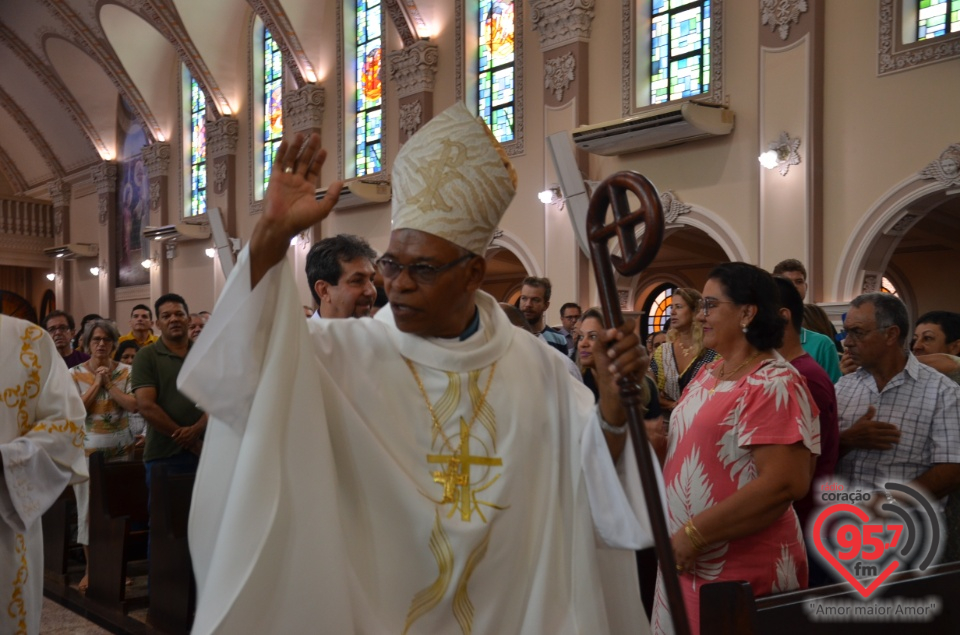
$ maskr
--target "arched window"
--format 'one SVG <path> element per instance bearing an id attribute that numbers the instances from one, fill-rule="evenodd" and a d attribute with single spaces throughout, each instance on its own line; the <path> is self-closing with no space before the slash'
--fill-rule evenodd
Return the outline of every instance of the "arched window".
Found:
<path id="1" fill-rule="evenodd" d="M 653 0 L 651 5 L 650 46 L 650 104 L 657 104 L 698 95 L 710 91 L 710 44 L 711 0 Z"/>
<path id="2" fill-rule="evenodd" d="M 283 65 L 282 54 L 276 42 L 268 29 L 264 28 L 261 41 L 262 47 L 263 72 L 262 77 L 263 92 L 262 143 L 262 191 L 265 192 L 268 184 L 276 149 L 282 138 L 283 131 L 282 110 L 283 82 Z"/>
<path id="3" fill-rule="evenodd" d="M 354 39 L 356 92 L 355 97 L 355 176 L 369 175 L 381 170 L 382 145 L 382 65 L 383 58 L 382 39 L 382 13 L 381 0 L 355 0 L 355 28 Z"/>
<path id="4" fill-rule="evenodd" d="M 917 22 L 917 41 L 926 40 L 942 36 L 947 34 L 960 32 L 960 0 L 916 0 Z"/>
<path id="5" fill-rule="evenodd" d="M 510 0 L 480 0 L 478 9 L 478 113 L 501 143 L 513 141 L 515 137 L 515 94 L 516 74 L 515 51 L 515 3 Z"/>
<path id="6" fill-rule="evenodd" d="M 206 165 L 206 134 L 205 125 L 206 103 L 204 94 L 198 82 L 187 72 L 190 90 L 189 109 L 189 136 L 187 145 L 190 149 L 189 157 L 190 163 L 190 186 L 188 196 L 189 205 L 184 216 L 193 216 L 206 213 L 206 188 L 207 184 Z"/>
<path id="7" fill-rule="evenodd" d="M 644 339 L 653 333 L 664 330 L 666 321 L 671 316 L 672 295 L 677 286 L 670 283 L 666 283 L 655 288 L 649 295 L 643 306 L 644 326 Z"/>
<path id="8" fill-rule="evenodd" d="M 885 276 L 881 278 L 881 293 L 888 293 L 898 297 L 901 297 L 893 283 L 888 277 Z"/>

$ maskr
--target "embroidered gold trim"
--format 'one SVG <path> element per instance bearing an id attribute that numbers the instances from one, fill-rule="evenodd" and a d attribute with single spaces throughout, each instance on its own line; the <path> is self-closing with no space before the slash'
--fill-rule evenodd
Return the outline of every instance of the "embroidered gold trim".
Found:
<path id="1" fill-rule="evenodd" d="M 461 384 L 460 377 L 458 373 L 447 372 L 448 382 L 448 386 L 442 397 L 438 401 L 434 407 L 434 412 L 436 416 L 436 421 L 443 422 L 448 420 L 452 417 L 458 406 L 461 399 Z M 431 442 L 432 444 L 436 442 L 437 436 L 442 432 L 435 425 L 432 431 Z"/>
<path id="2" fill-rule="evenodd" d="M 439 513 L 435 510 L 435 522 L 430 538 L 430 549 L 437 563 L 438 569 L 438 577 L 432 584 L 420 591 L 413 597 L 407 616 L 403 634 L 406 635 L 415 621 L 435 608 L 443 598 L 452 578 L 454 559 L 452 548 L 443 528 Z"/>
<path id="3" fill-rule="evenodd" d="M 492 451 L 495 452 L 497 444 L 497 435 L 495 414 L 492 408 L 486 400 L 486 393 L 480 391 L 479 383 L 480 371 L 476 370 L 469 373 L 468 386 L 469 394 L 473 410 L 477 413 L 476 418 L 484 427 L 488 431 L 493 443 Z"/>
<path id="4" fill-rule="evenodd" d="M 15 635 L 27 635 L 27 613 L 24 595 L 24 587 L 29 576 L 26 547 L 24 535 L 18 533 L 15 537 L 15 552 L 20 558 L 20 566 L 13 581 L 13 589 L 7 609 L 8 616 L 17 621 Z"/>
<path id="5" fill-rule="evenodd" d="M 474 607 L 468 595 L 468 584 L 473 572 L 486 555 L 492 530 L 491 526 L 482 540 L 467 558 L 464 570 L 457 585 L 453 601 L 453 613 L 464 635 L 471 635 L 474 616 Z"/>

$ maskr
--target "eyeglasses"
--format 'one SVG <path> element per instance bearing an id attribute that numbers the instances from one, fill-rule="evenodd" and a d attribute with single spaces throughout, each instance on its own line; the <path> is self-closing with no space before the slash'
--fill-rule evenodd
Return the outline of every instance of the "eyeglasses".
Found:
<path id="1" fill-rule="evenodd" d="M 404 269 L 415 283 L 428 285 L 434 283 L 440 274 L 465 261 L 473 258 L 474 254 L 468 254 L 442 266 L 435 266 L 424 263 L 416 263 L 404 265 L 390 258 L 382 257 L 375 262 L 384 278 L 392 279 L 398 276 Z"/>
<path id="2" fill-rule="evenodd" d="M 721 304 L 734 304 L 734 301 L 723 301 L 710 298 L 703 301 L 699 304 L 698 309 L 705 317 L 709 315 L 709 312 L 716 308 Z"/>
<path id="3" fill-rule="evenodd" d="M 90 341 L 92 344 L 107 343 L 111 343 L 114 341 L 110 338 L 104 337 L 92 337 Z"/>
<path id="4" fill-rule="evenodd" d="M 62 332 L 68 332 L 71 330 L 69 326 L 64 325 L 60 326 L 47 327 L 47 331 L 51 333 Z"/>
<path id="5" fill-rule="evenodd" d="M 837 341 L 842 341 L 848 337 L 852 340 L 861 341 L 871 333 L 875 331 L 882 330 L 890 327 L 879 327 L 871 329 L 861 329 L 857 328 L 849 329 L 844 329 L 839 332 L 836 337 Z"/>

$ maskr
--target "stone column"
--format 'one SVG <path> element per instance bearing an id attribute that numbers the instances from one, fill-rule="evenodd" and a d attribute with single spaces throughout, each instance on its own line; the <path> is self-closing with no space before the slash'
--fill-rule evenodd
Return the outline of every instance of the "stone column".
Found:
<path id="1" fill-rule="evenodd" d="M 433 117 L 433 103 L 432 94 L 434 90 L 435 77 L 439 56 L 438 47 L 425 40 L 420 40 L 399 50 L 389 53 L 389 77 L 396 84 L 399 100 L 399 123 L 398 127 L 400 144 L 404 143 L 423 125 Z"/>
<path id="2" fill-rule="evenodd" d="M 228 235 L 233 236 L 237 235 L 236 202 L 237 181 L 236 176 L 236 159 L 239 130 L 239 123 L 236 117 L 222 116 L 217 121 L 207 123 L 207 181 L 206 202 L 208 214 L 215 208 L 219 208 Z M 213 286 L 215 295 L 219 295 L 226 281 L 216 258 L 210 261 L 213 265 Z"/>
<path id="3" fill-rule="evenodd" d="M 570 130 L 587 123 L 589 102 L 588 51 L 595 0 L 532 0 L 531 5 L 533 30 L 538 32 L 544 61 L 543 76 L 543 117 L 545 137 L 556 132 Z M 584 306 L 590 305 L 592 280 L 588 260 L 578 247 L 574 229 L 567 213 L 559 204 L 543 205 L 545 242 L 544 270 L 554 284 L 553 305 L 557 307 L 568 301 L 575 301 Z M 560 183 L 549 152 L 544 151 L 543 187 Z M 587 174 L 588 154 L 575 149 L 578 164 L 583 173 Z M 548 316 L 548 321 L 555 323 L 558 314 Z"/>
<path id="4" fill-rule="evenodd" d="M 307 136 L 313 133 L 321 134 L 325 103 L 325 92 L 322 86 L 315 84 L 306 84 L 298 89 L 285 94 L 283 102 L 284 136 L 290 136 L 301 133 Z"/>
<path id="5" fill-rule="evenodd" d="M 147 172 L 149 187 L 149 226 L 159 226 L 170 224 L 171 218 L 169 195 L 169 169 L 171 157 L 171 143 L 163 143 L 154 143 L 144 147 L 141 152 Z M 150 244 L 144 256 L 152 258 L 156 264 L 150 269 L 150 296 L 148 305 L 152 304 L 152 300 L 168 292 L 169 279 L 165 254 L 159 242 L 149 240 Z"/>
<path id="6" fill-rule="evenodd" d="M 759 30 L 759 65 L 758 154 L 784 141 L 784 155 L 777 168 L 767 169 L 759 165 L 759 221 L 758 226 L 759 266 L 770 271 L 782 259 L 795 258 L 804 262 L 808 275 L 809 289 L 805 300 L 812 303 L 823 299 L 823 203 L 822 180 L 824 11 L 823 0 L 789 0 L 779 3 L 761 2 Z"/>
<path id="7" fill-rule="evenodd" d="M 105 161 L 93 169 L 93 177 L 98 197 L 99 252 L 97 264 L 100 268 L 99 279 L 99 315 L 110 316 L 114 314 L 114 294 L 116 286 L 114 282 L 116 260 L 115 253 L 116 243 L 117 199 L 116 193 L 118 181 L 119 167 L 115 162 Z"/>
<path id="8" fill-rule="evenodd" d="M 322 136 L 322 123 L 325 105 L 325 91 L 322 86 L 315 84 L 306 84 L 298 89 L 285 94 L 283 104 L 284 130 L 284 136 L 292 136 L 300 132 L 306 136 L 315 133 Z M 298 284 L 305 284 L 305 278 L 302 278 L 307 250 L 312 243 L 322 237 L 322 223 L 318 223 L 305 232 L 306 248 L 296 250 L 292 264 L 297 277 Z"/>
<path id="9" fill-rule="evenodd" d="M 63 245 L 69 242 L 70 234 L 70 219 L 69 210 L 71 198 L 71 185 L 62 179 L 57 179 L 50 184 L 48 189 L 53 207 L 53 217 L 54 245 Z M 54 271 L 56 275 L 55 286 L 55 299 L 57 308 L 63 310 L 70 306 L 72 285 L 66 277 L 66 269 L 62 258 L 56 258 L 54 264 Z"/>

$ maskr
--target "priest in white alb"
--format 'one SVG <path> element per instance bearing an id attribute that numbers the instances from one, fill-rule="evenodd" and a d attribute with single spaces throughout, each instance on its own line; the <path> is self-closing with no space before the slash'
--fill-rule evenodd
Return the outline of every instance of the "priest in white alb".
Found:
<path id="1" fill-rule="evenodd" d="M 488 128 L 459 103 L 430 121 L 400 149 L 393 168 L 392 234 L 379 263 L 390 305 L 373 319 L 304 321 L 294 278 L 285 257 L 291 237 L 329 215 L 336 197 L 315 201 L 314 189 L 324 157 L 317 137 L 280 144 L 265 202 L 265 211 L 229 280 L 212 317 L 184 365 L 177 385 L 211 415 L 193 499 L 189 538 L 199 587 L 194 633 L 600 634 L 648 632 L 649 626 L 640 601 L 633 550 L 653 544 L 637 469 L 615 382 L 620 375 L 645 372 L 648 361 L 630 325 L 603 334 L 611 365 L 599 364 L 600 404 L 534 336 L 512 327 L 494 298 L 479 290 L 485 274 L 484 253 L 516 189 L 515 172 Z"/>
<path id="2" fill-rule="evenodd" d="M 0 635 L 16 634 L 37 635 L 40 631 L 40 616 L 43 598 L 43 554 L 41 515 L 53 504 L 68 485 L 84 480 L 88 475 L 84 449 L 84 424 L 86 412 L 67 369 L 50 336 L 38 326 L 14 317 L 0 314 L 0 490 Z"/>

